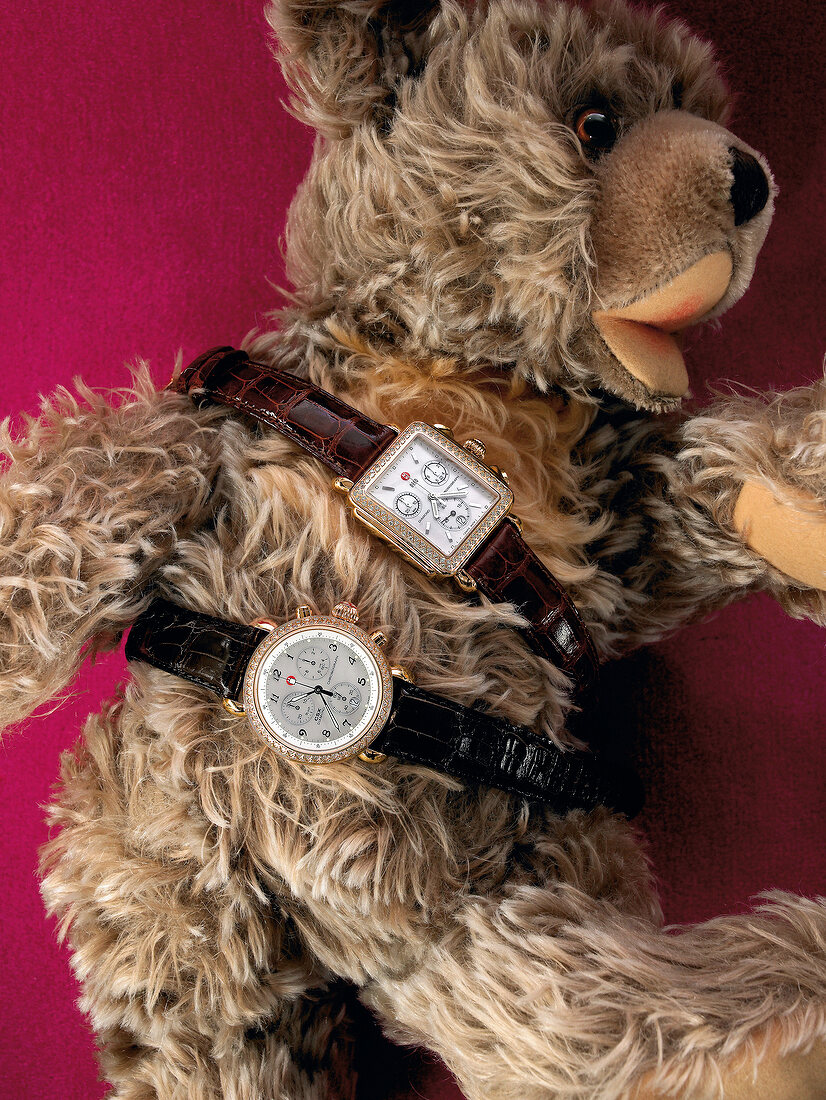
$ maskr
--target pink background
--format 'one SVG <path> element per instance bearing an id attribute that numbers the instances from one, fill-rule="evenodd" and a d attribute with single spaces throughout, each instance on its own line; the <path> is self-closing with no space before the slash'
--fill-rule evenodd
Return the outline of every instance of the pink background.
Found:
<path id="1" fill-rule="evenodd" d="M 277 300 L 270 283 L 282 278 L 278 246 L 286 204 L 309 159 L 310 136 L 280 108 L 283 88 L 267 52 L 260 0 L 227 0 L 220 4 L 91 0 L 78 4 L 24 1 L 6 9 L 0 84 L 0 128 L 4 161 L 0 325 L 3 377 L 0 414 L 37 408 L 37 395 L 80 375 L 100 387 L 127 383 L 126 361 L 144 355 L 162 384 L 180 347 L 187 358 L 216 343 L 237 343 Z M 754 598 L 606 672 L 607 707 L 635 739 L 650 793 L 642 824 L 648 837 L 669 920 L 689 921 L 744 908 L 755 891 L 777 886 L 814 894 L 825 887 L 826 682 L 823 677 L 825 634 L 809 624 L 791 622 L 766 598 Z M 706 381 L 732 376 L 762 388 L 804 384 L 820 374 L 823 351 L 824 137 L 822 58 L 826 55 L 826 16 L 804 0 L 760 4 L 685 0 L 670 6 L 717 43 L 739 97 L 734 130 L 767 154 L 781 189 L 777 215 L 749 294 L 714 331 L 695 337 L 689 363 L 699 397 Z M 42 908 L 35 881 L 36 852 L 45 835 L 41 806 L 57 773 L 59 752 L 75 740 L 82 720 L 125 672 L 116 654 L 83 671 L 70 702 L 6 739 L 0 751 L 0 810 L 5 849 L 2 861 L 1 1098 L 88 1100 L 102 1096 L 89 1029 L 74 1005 L 77 990 Z M 428 1061 L 378 1045 L 363 1096 L 457 1100 L 446 1072 Z"/>

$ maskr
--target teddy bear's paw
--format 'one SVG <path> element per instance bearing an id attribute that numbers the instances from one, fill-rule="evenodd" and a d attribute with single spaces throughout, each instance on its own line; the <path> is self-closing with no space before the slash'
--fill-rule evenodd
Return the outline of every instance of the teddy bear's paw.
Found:
<path id="1" fill-rule="evenodd" d="M 730 483 L 730 494 L 721 510 L 745 544 L 783 576 L 772 578 L 771 586 L 779 597 L 787 588 L 789 599 L 794 599 L 791 589 L 807 589 L 811 593 L 826 592 L 826 379 L 766 399 L 743 394 L 717 406 L 715 419 L 697 418 L 700 434 L 707 429 L 710 445 L 703 458 L 709 479 L 723 478 Z"/>
<path id="2" fill-rule="evenodd" d="M 787 577 L 801 585 L 826 592 L 826 504 L 807 492 L 791 487 L 785 489 L 782 499 L 765 485 L 755 481 L 745 481 L 738 497 L 734 512 L 734 524 L 750 548 Z"/>
<path id="3" fill-rule="evenodd" d="M 765 1034 L 753 1046 L 749 1057 L 740 1056 L 727 1066 L 721 1066 L 716 1077 L 714 1100 L 826 1100 L 826 1041 L 817 1041 L 809 1047 L 782 1055 L 782 1040 L 779 1034 Z M 682 1085 L 677 1093 L 660 1083 L 661 1074 L 655 1073 L 646 1076 L 631 1094 L 630 1100 L 694 1100 L 711 1100 L 706 1086 L 701 1086 L 698 1092 L 686 1093 Z"/>
<path id="4" fill-rule="evenodd" d="M 770 1050 L 757 1065 L 743 1065 L 730 1074 L 724 1074 L 724 1100 L 826 1100 L 826 1041 L 816 1042 L 809 1050 L 799 1051 L 781 1057 L 777 1050 L 779 1043 L 769 1043 Z"/>

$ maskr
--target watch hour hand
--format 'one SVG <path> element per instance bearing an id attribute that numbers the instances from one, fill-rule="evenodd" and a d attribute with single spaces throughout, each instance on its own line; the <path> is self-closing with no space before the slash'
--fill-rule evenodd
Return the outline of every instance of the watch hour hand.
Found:
<path id="1" fill-rule="evenodd" d="M 299 698 L 295 698 L 286 703 L 286 706 L 290 708 L 295 710 L 300 713 L 301 709 L 299 703 L 311 693 L 306 693 Z"/>

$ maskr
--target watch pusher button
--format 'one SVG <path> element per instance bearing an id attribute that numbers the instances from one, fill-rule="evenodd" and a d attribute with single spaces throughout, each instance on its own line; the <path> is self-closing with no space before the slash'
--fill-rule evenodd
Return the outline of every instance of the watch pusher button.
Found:
<path id="1" fill-rule="evenodd" d="M 341 602 L 334 607 L 332 611 L 332 616 L 350 623 L 357 623 L 359 616 L 358 610 L 355 605 L 349 602 Z"/>
<path id="2" fill-rule="evenodd" d="M 371 640 L 379 647 L 383 647 L 387 644 L 388 640 L 387 636 L 381 630 L 376 630 L 370 633 Z"/>
<path id="3" fill-rule="evenodd" d="M 297 620 L 301 620 L 312 616 L 313 613 L 311 608 L 306 605 L 299 605 L 294 611 L 293 618 Z"/>
<path id="4" fill-rule="evenodd" d="M 452 439 L 454 438 L 454 433 L 452 428 L 444 424 L 438 423 L 434 423 L 433 426 L 438 431 Z"/>
<path id="5" fill-rule="evenodd" d="M 462 445 L 465 450 L 480 460 L 484 459 L 486 452 L 486 446 L 481 440 L 475 439 L 469 439 Z"/>

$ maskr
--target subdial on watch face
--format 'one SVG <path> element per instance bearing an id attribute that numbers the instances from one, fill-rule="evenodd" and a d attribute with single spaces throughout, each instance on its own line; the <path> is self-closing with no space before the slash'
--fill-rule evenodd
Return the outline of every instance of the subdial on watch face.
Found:
<path id="1" fill-rule="evenodd" d="M 334 684 L 329 702 L 332 708 L 339 713 L 347 715 L 355 713 L 361 705 L 362 697 L 360 690 L 354 685 L 344 682 Z"/>
<path id="2" fill-rule="evenodd" d="M 443 509 L 438 516 L 438 518 L 444 528 L 452 531 L 459 530 L 467 524 L 470 517 L 468 506 L 462 499 L 455 499 L 453 500 L 445 500 L 443 503 Z"/>
<path id="3" fill-rule="evenodd" d="M 320 647 L 309 646 L 296 656 L 296 667 L 301 676 L 311 680 L 320 680 L 330 671 L 330 659 Z"/>
<path id="4" fill-rule="evenodd" d="M 421 506 L 421 502 L 415 494 L 408 492 L 402 492 L 396 498 L 394 504 L 397 511 L 401 515 L 407 517 L 412 517 L 418 512 Z"/>
<path id="5" fill-rule="evenodd" d="M 443 483 L 447 477 L 447 470 L 443 463 L 436 461 L 431 461 L 424 466 L 422 472 L 424 480 L 433 485 L 438 485 Z"/>
<path id="6" fill-rule="evenodd" d="M 281 702 L 281 714 L 289 724 L 294 726 L 305 725 L 314 719 L 319 706 L 319 696 L 314 692 L 302 691 L 289 692 Z"/>

